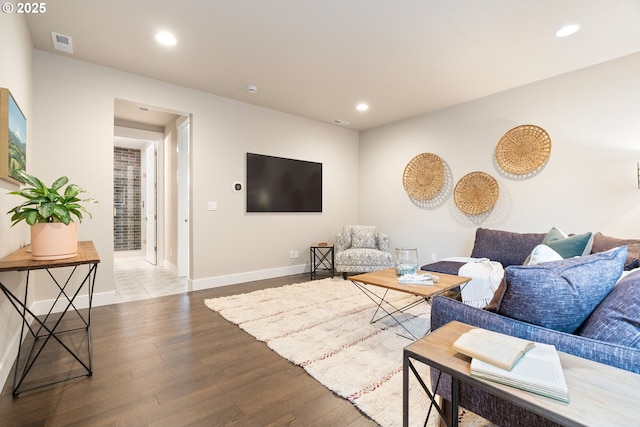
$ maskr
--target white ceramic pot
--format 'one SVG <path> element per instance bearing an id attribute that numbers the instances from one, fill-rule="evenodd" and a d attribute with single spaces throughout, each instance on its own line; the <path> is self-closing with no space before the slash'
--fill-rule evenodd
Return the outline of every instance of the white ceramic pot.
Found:
<path id="1" fill-rule="evenodd" d="M 67 225 L 60 223 L 36 223 L 31 228 L 31 244 L 32 256 L 34 260 L 53 260 L 71 258 L 77 255 L 77 223 L 72 221 Z"/>

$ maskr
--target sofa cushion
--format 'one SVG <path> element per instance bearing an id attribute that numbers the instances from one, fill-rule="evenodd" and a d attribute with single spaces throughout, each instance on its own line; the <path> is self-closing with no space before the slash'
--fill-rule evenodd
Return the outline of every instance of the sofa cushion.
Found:
<path id="1" fill-rule="evenodd" d="M 640 348 L 640 269 L 628 274 L 619 281 L 607 297 L 602 301 L 577 332 L 578 335 L 600 341 L 614 343 L 634 348 Z"/>
<path id="2" fill-rule="evenodd" d="M 377 234 L 376 227 L 374 226 L 357 225 L 352 227 L 351 232 L 351 248 L 364 248 L 377 249 Z"/>
<path id="3" fill-rule="evenodd" d="M 512 265 L 522 265 L 535 246 L 541 243 L 546 234 L 542 233 L 520 233 L 498 230 L 477 228 L 474 245 L 471 256 L 477 258 L 487 258 L 493 261 L 499 262 L 505 267 Z"/>
<path id="4" fill-rule="evenodd" d="M 587 255 L 591 252 L 592 234 L 591 232 L 577 235 L 567 235 L 558 229 L 554 227 L 547 234 L 541 243 L 550 247 L 564 258 Z"/>
<path id="5" fill-rule="evenodd" d="M 388 252 L 384 252 L 376 249 L 364 248 L 350 248 L 335 254 L 335 264 L 341 266 L 340 271 L 356 271 L 358 272 L 373 271 L 385 268 L 391 268 L 393 265 L 393 255 Z M 360 267 L 378 267 L 374 270 L 369 270 L 363 269 Z M 351 269 L 344 269 L 348 267 L 354 267 Z"/>
<path id="6" fill-rule="evenodd" d="M 584 321 L 611 290 L 622 273 L 627 251 L 625 246 L 608 251 L 591 255 L 544 263 L 532 266 L 511 266 L 506 268 L 503 284 L 495 293 L 503 291 L 502 296 L 494 294 L 498 314 L 558 331 L 573 333 Z"/>
<path id="7" fill-rule="evenodd" d="M 639 267 L 640 249 L 640 240 L 636 239 L 622 239 L 606 236 L 599 232 L 594 234 L 592 249 L 592 253 L 596 253 L 606 251 L 616 247 L 626 245 L 628 249 L 627 259 L 625 265 L 625 270 L 630 270 Z"/>

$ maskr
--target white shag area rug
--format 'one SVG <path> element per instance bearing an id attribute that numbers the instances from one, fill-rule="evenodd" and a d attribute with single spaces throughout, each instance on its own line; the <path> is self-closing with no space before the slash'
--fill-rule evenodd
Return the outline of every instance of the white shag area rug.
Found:
<path id="1" fill-rule="evenodd" d="M 394 320 L 388 317 L 373 324 L 369 323 L 377 306 L 349 281 L 338 278 L 330 278 L 226 297 L 205 300 L 205 304 L 293 363 L 300 366 L 321 383 L 338 395 L 350 401 L 382 427 L 402 426 L 402 351 L 411 341 L 397 334 L 408 335 Z M 406 312 L 397 314 L 396 318 L 416 336 L 423 336 L 429 329 L 430 305 L 422 303 Z M 428 408 L 428 399 L 415 378 L 410 374 L 410 425 L 423 426 Z M 390 290 L 386 298 L 401 307 L 416 297 Z M 467 412 L 461 421 L 464 426 L 490 425 L 485 420 Z M 429 369 L 415 361 L 425 382 L 429 385 Z M 431 414 L 428 426 L 437 426 L 437 415 Z M 377 293 L 385 292 L 383 288 L 369 287 Z"/>

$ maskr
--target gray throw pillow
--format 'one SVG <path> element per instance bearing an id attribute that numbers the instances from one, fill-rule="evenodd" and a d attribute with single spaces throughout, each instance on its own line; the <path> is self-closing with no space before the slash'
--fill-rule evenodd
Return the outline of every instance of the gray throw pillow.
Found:
<path id="1" fill-rule="evenodd" d="M 622 273 L 627 254 L 627 248 L 623 246 L 609 251 L 591 255 L 544 263 L 532 266 L 510 266 L 505 269 L 503 293 L 502 297 L 496 294 L 497 312 L 502 315 L 536 325 L 572 334 L 579 327 L 611 290 Z"/>
<path id="2" fill-rule="evenodd" d="M 610 293 L 600 304 L 581 327 L 577 334 L 581 336 L 634 348 L 640 348 L 640 270 L 628 274 L 618 282 Z"/>
<path id="3" fill-rule="evenodd" d="M 536 245 L 541 243 L 546 233 L 521 233 L 481 228 L 477 228 L 476 232 L 474 245 L 471 256 L 475 258 L 487 258 L 493 261 L 499 262 L 505 267 L 512 265 L 522 265 Z"/>
<path id="4" fill-rule="evenodd" d="M 620 246 L 626 245 L 628 249 L 628 253 L 625 266 L 625 270 L 630 270 L 639 267 L 640 249 L 640 239 L 621 239 L 604 235 L 599 232 L 594 234 L 592 249 L 592 253 L 602 252 Z"/>

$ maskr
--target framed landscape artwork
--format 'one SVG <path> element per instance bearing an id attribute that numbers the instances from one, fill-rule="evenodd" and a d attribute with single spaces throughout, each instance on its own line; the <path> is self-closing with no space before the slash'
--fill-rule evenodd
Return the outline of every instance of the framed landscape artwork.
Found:
<path id="1" fill-rule="evenodd" d="M 16 174 L 16 170 L 26 170 L 26 119 L 9 90 L 4 88 L 0 88 L 0 178 L 15 183 L 21 183 Z"/>

